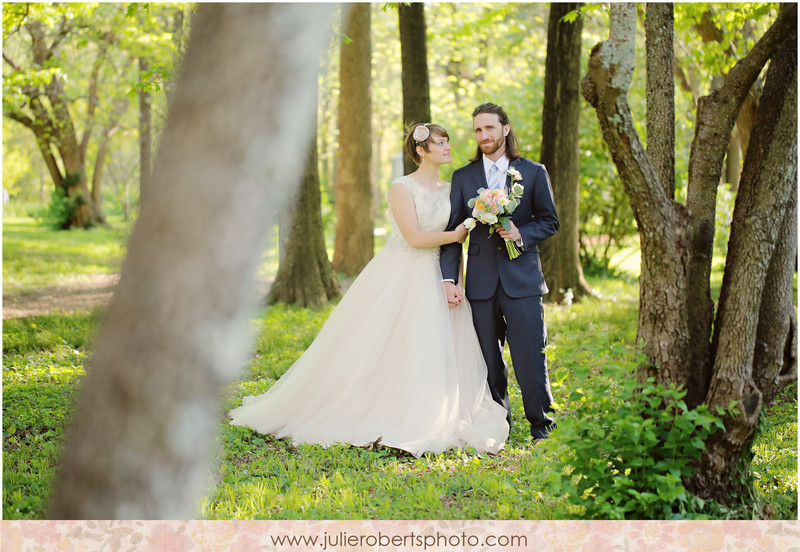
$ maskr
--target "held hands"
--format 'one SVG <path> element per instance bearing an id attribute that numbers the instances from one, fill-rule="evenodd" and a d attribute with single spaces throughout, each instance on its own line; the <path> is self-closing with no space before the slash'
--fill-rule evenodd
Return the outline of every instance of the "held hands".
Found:
<path id="1" fill-rule="evenodd" d="M 465 242 L 469 234 L 469 232 L 466 227 L 464 223 L 459 224 L 454 230 L 456 238 L 455 242 L 461 243 Z"/>
<path id="2" fill-rule="evenodd" d="M 463 293 L 460 287 L 453 283 L 454 282 L 446 281 L 444 283 L 448 304 L 451 308 L 455 307 L 463 301 Z"/>

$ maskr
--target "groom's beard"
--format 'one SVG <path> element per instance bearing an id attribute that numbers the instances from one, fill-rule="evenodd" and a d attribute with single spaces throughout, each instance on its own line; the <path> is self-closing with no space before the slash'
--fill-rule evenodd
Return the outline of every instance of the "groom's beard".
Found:
<path id="1" fill-rule="evenodd" d="M 505 136 L 502 136 L 500 141 L 494 140 L 489 143 L 482 143 L 478 146 L 485 155 L 492 155 L 505 145 Z"/>

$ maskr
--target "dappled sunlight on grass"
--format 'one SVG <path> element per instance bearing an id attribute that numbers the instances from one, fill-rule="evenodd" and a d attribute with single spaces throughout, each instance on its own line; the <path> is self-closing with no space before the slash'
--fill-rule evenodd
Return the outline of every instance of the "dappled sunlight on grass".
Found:
<path id="1" fill-rule="evenodd" d="M 118 273 L 124 256 L 127 231 L 124 227 L 110 229 L 104 228 L 65 231 L 51 230 L 37 224 L 33 218 L 14 218 L 3 222 L 3 294 L 30 292 L 41 288 L 61 286 L 66 287 L 79 285 L 88 281 L 91 275 Z"/>
<path id="2" fill-rule="evenodd" d="M 381 447 L 370 450 L 347 446 L 298 446 L 228 424 L 226 412 L 240 404 L 242 396 L 264 394 L 309 346 L 334 308 L 333 304 L 315 310 L 277 304 L 252 317 L 248 330 L 255 348 L 239 379 L 224 388 L 219 413 L 219 448 L 209 473 L 210 492 L 197 503 L 196 516 L 216 519 L 561 519 L 582 513 L 548 485 L 559 458 L 559 430 L 543 443 L 532 443 L 508 349 L 504 355 L 510 367 L 509 393 L 512 405 L 512 425 L 505 449 L 495 456 L 477 453 L 474 449 L 448 451 L 416 458 L 406 453 Z M 99 310 L 4 320 L 3 349 L 4 518 L 9 519 L 42 519 L 77 390 L 90 354 L 91 340 L 103 312 Z M 567 420 L 576 410 L 570 399 L 597 382 L 614 383 L 630 376 L 634 360 L 638 302 L 638 252 L 619 252 L 618 277 L 588 277 L 601 299 L 584 299 L 569 306 L 546 304 L 549 374 L 557 405 L 556 420 Z M 46 286 L 72 285 L 95 274 L 118 272 L 124 252 L 125 233 L 122 229 L 56 232 L 35 225 L 31 218 L 4 220 L 4 293 L 25 293 Z M 796 517 L 797 454 L 797 384 L 784 390 L 776 404 L 770 406 L 754 445 L 753 478 L 759 495 L 756 515 L 781 519 Z"/>

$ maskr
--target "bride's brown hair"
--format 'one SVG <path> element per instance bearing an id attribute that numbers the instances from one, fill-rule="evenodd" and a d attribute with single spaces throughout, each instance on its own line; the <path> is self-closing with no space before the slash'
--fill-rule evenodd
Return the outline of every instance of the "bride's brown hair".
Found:
<path id="1" fill-rule="evenodd" d="M 417 165 L 421 165 L 421 158 L 416 150 L 416 146 L 421 146 L 425 152 L 430 151 L 429 146 L 434 134 L 444 137 L 449 139 L 449 134 L 443 126 L 432 123 L 426 123 L 424 124 L 412 124 L 406 127 L 406 136 L 404 142 L 404 146 L 406 151 L 411 158 Z M 430 132 L 428 136 L 425 140 L 419 141 L 415 140 L 414 135 L 414 130 L 420 126 L 425 126 Z"/>

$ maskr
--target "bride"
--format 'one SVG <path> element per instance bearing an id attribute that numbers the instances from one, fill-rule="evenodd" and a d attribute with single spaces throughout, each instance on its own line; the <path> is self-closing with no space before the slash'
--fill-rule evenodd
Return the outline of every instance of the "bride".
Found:
<path id="1" fill-rule="evenodd" d="M 482 452 L 497 453 L 503 446 L 509 431 L 504 408 L 493 401 L 486 382 L 487 371 L 473 327 L 469 304 L 465 301 L 452 308 L 448 306 L 438 261 L 439 245 L 465 241 L 468 233 L 463 224 L 453 231 L 444 231 L 450 212 L 450 184 L 438 178 L 440 166 L 451 161 L 448 131 L 431 123 L 416 126 L 405 138 L 405 148 L 419 166 L 415 172 L 394 180 L 387 195 L 392 216 L 392 232 L 383 249 L 366 266 L 334 310 L 310 347 L 264 395 L 244 397 L 242 406 L 231 411 L 231 424 L 250 427 L 258 432 L 291 439 L 295 443 L 315 443 L 326 447 L 340 442 L 363 447 L 375 442 L 419 456 L 426 452 L 439 452 L 455 447 L 471 446 Z"/>

